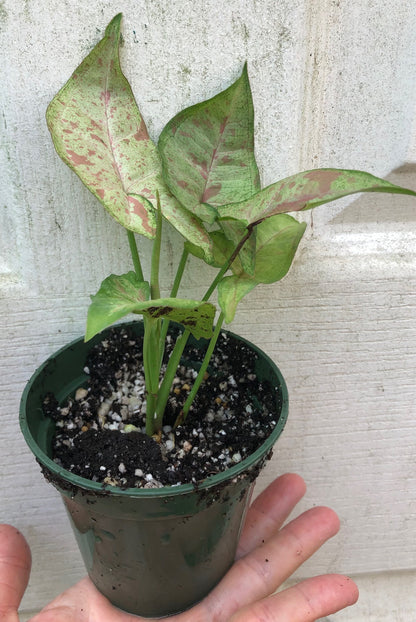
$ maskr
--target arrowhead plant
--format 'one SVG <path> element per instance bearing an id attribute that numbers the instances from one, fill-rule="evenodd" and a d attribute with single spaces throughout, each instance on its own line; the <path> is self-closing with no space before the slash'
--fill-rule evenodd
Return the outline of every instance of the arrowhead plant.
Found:
<path id="1" fill-rule="evenodd" d="M 129 84 L 121 69 L 119 56 L 121 17 L 118 13 L 109 24 L 102 38 L 47 107 L 47 122 L 57 152 L 126 232 L 134 269 L 120 275 L 113 274 L 105 279 L 92 299 L 87 318 L 86 341 L 114 322 L 131 313 L 143 316 L 144 332 L 143 354 L 147 396 L 146 411 L 146 429 L 149 435 L 157 433 L 163 425 L 163 415 L 177 367 L 189 335 L 210 340 L 206 356 L 179 419 L 185 419 L 203 378 L 223 322 L 232 322 L 239 301 L 257 285 L 278 282 L 288 272 L 306 226 L 288 213 L 311 209 L 348 195 L 361 192 L 383 192 L 416 195 L 413 191 L 395 185 L 360 170 L 320 169 L 298 173 L 261 189 L 254 149 L 254 112 L 247 67 L 230 87 L 210 99 L 179 112 L 162 131 L 157 145 L 151 140 Z M 183 236 L 183 250 L 169 297 L 161 297 L 159 283 L 162 230 L 168 222 Z M 177 295 L 187 261 L 203 261 L 217 269 L 217 275 L 201 300 L 181 299 Z M 182 324 L 184 329 L 177 341 L 162 379 L 161 368 L 168 325 L 171 320 Z M 135 234 L 153 239 L 150 275 L 145 280 Z M 215 322 L 216 307 L 209 301 L 215 290 L 218 296 L 219 314 Z"/>

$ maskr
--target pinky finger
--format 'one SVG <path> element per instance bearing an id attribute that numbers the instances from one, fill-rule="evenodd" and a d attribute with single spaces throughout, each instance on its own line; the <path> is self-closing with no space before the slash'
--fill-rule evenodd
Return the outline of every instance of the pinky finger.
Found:
<path id="1" fill-rule="evenodd" d="M 320 576 L 305 580 L 294 586 L 267 598 L 261 600 L 235 614 L 229 622 L 273 622 L 277 620 L 281 622 L 314 622 L 320 618 L 334 613 L 354 604 L 358 598 L 358 588 L 350 578 L 336 574 Z"/>

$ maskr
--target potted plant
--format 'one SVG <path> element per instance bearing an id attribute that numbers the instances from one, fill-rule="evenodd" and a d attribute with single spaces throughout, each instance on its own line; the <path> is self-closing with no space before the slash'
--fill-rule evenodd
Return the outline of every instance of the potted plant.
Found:
<path id="1" fill-rule="evenodd" d="M 253 345 L 221 328 L 232 321 L 239 301 L 258 284 L 275 283 L 287 274 L 306 226 L 287 213 L 312 208 L 356 192 L 416 193 L 357 170 L 323 169 L 299 173 L 261 189 L 254 151 L 254 116 L 247 67 L 230 87 L 209 100 L 187 108 L 175 116 L 162 131 L 157 146 L 151 141 L 130 87 L 120 68 L 119 53 L 121 15 L 115 16 L 103 37 L 48 106 L 47 120 L 57 152 L 126 231 L 134 269 L 105 279 L 91 300 L 85 336 L 56 353 L 37 370 L 24 391 L 20 416 L 22 431 L 48 479 L 61 491 L 90 576 L 99 589 L 116 605 L 136 614 L 158 616 L 182 610 L 200 599 L 214 586 L 232 563 L 238 537 L 254 481 L 286 423 L 288 400 L 284 379 L 272 361 Z M 161 247 L 166 223 L 177 229 L 185 241 L 170 295 L 162 298 L 159 285 Z M 218 270 L 202 300 L 181 299 L 177 296 L 188 257 L 197 268 L 202 260 Z M 147 281 L 143 273 L 135 233 L 153 240 L 150 274 Z M 142 316 L 144 320 L 108 328 L 130 313 Z M 216 291 L 220 316 L 210 298 Z"/>

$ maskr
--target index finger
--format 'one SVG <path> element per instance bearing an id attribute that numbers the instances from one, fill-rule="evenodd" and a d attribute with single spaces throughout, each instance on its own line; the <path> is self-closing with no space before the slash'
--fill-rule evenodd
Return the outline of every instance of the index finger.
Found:
<path id="1" fill-rule="evenodd" d="M 278 531 L 305 493 L 306 487 L 304 480 L 299 475 L 288 473 L 279 477 L 266 488 L 255 500 L 248 511 L 247 516 L 236 554 L 237 559 L 245 555 L 263 543 Z"/>

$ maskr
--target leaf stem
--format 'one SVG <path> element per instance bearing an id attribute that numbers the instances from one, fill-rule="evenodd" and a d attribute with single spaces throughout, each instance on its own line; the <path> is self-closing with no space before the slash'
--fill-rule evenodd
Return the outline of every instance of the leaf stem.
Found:
<path id="1" fill-rule="evenodd" d="M 140 281 L 144 281 L 144 278 L 137 246 L 134 233 L 133 231 L 127 230 L 127 233 L 129 244 L 131 254 L 135 271 L 137 276 Z"/>
<path id="2" fill-rule="evenodd" d="M 169 360 L 166 371 L 159 390 L 156 408 L 156 421 L 161 425 L 164 413 L 175 374 L 188 339 L 191 334 L 189 330 L 185 330 L 177 340 Z M 241 249 L 252 233 L 252 228 L 249 224 L 247 231 L 215 278 L 202 300 L 207 301 L 215 289 L 221 279 L 230 267 L 237 256 Z M 217 323 L 219 333 L 223 321 L 222 312 Z M 213 346 L 215 347 L 216 338 Z M 215 333 L 211 339 L 215 336 Z"/>
<path id="3" fill-rule="evenodd" d="M 159 334 L 158 325 L 159 321 L 144 316 L 143 320 L 144 322 L 143 359 L 146 389 L 146 433 L 151 436 L 154 432 L 158 430 L 155 420 L 155 413 L 159 383 L 159 374 L 160 370 L 158 365 L 159 359 L 157 355 L 159 342 L 158 339 Z"/>
<path id="4" fill-rule="evenodd" d="M 249 225 L 245 234 L 238 244 L 229 258 L 220 270 L 210 286 L 201 301 L 207 301 L 210 297 L 220 281 L 224 275 L 229 269 L 236 258 L 241 249 L 244 245 L 251 235 L 253 231 L 253 226 Z"/>
<path id="5" fill-rule="evenodd" d="M 151 264 L 151 276 L 150 280 L 151 298 L 154 299 L 160 298 L 159 272 L 160 262 L 161 243 L 162 233 L 162 216 L 159 193 L 156 189 L 157 210 L 156 223 L 156 236 L 153 244 Z"/>
<path id="6" fill-rule="evenodd" d="M 185 402 L 181 412 L 176 421 L 174 427 L 184 422 L 189 412 L 189 410 L 203 380 L 216 344 L 224 321 L 224 314 L 221 312 L 219 317 L 213 334 L 211 338 L 199 371 L 191 390 Z"/>
<path id="7" fill-rule="evenodd" d="M 184 271 L 189 254 L 187 250 L 184 245 L 183 250 L 175 278 L 170 295 L 170 297 L 176 297 Z"/>
<path id="8" fill-rule="evenodd" d="M 158 422 L 162 420 L 168 399 L 171 387 L 184 349 L 191 333 L 188 329 L 184 331 L 177 340 L 171 355 L 169 359 L 165 374 L 159 389 L 156 410 L 156 421 Z"/>
<path id="9" fill-rule="evenodd" d="M 144 332 L 143 355 L 145 370 L 145 379 L 147 399 L 146 412 L 146 432 L 149 436 L 161 429 L 162 421 L 157 419 L 156 408 L 158 398 L 161 358 L 159 354 L 164 344 L 161 339 L 161 319 L 153 320 L 144 316 Z M 159 277 L 162 229 L 162 216 L 159 193 L 156 189 L 157 212 L 156 221 L 156 233 L 152 249 L 151 266 L 150 287 L 151 299 L 156 299 L 160 298 L 160 290 Z"/>
<path id="10" fill-rule="evenodd" d="M 155 344 L 158 348 L 157 331 L 155 334 L 155 329 L 154 322 L 143 316 L 144 329 L 143 352 L 143 360 L 146 390 L 146 432 L 150 437 L 154 432 L 154 415 L 156 404 L 160 369 L 155 365 L 154 356 Z M 141 282 L 144 278 L 134 232 L 127 230 L 128 241 L 136 275 Z"/>
<path id="11" fill-rule="evenodd" d="M 189 253 L 184 246 L 184 247 L 178 267 L 175 278 L 170 295 L 171 298 L 175 298 L 178 292 L 180 284 L 184 271 L 188 257 Z M 162 321 L 162 326 L 160 340 L 160 357 L 161 365 L 163 358 L 166 338 L 169 326 L 169 320 L 165 318 Z"/>

